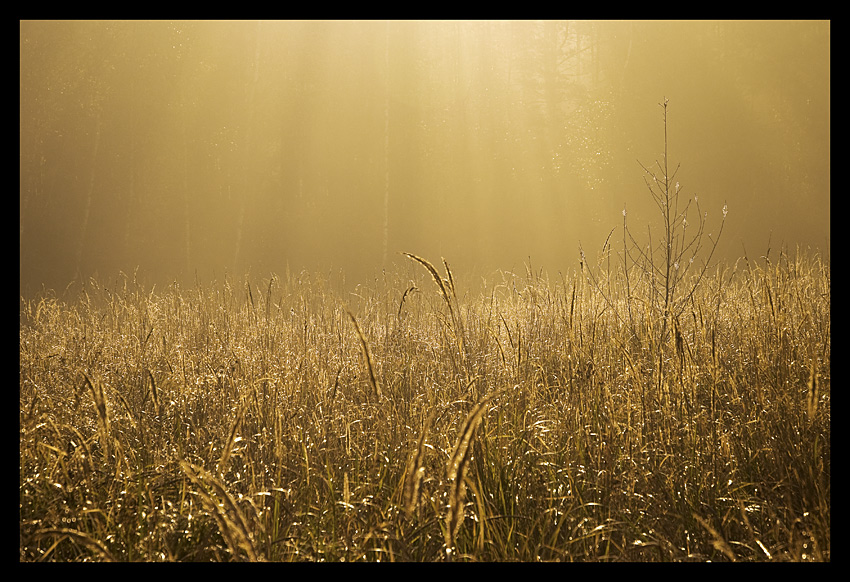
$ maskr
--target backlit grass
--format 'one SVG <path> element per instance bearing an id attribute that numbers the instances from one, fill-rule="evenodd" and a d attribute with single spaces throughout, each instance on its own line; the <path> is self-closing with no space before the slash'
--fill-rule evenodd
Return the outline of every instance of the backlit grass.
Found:
<path id="1" fill-rule="evenodd" d="M 830 267 L 820 256 L 800 252 L 723 266 L 705 275 L 666 336 L 648 303 L 640 274 L 596 270 L 592 281 L 580 272 L 550 277 L 535 272 L 494 274 L 478 289 L 448 266 L 410 255 L 393 273 L 348 292 L 330 278 L 309 274 L 260 281 L 227 279 L 215 285 L 148 289 L 126 276 L 70 288 L 63 294 L 20 300 L 20 561 L 213 561 L 254 560 L 367 561 L 830 560 Z"/>

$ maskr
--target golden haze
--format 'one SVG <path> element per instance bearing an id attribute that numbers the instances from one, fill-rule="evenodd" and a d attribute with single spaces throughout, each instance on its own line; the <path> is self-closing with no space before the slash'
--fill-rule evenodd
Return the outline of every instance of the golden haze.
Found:
<path id="1" fill-rule="evenodd" d="M 653 223 L 655 212 L 637 161 L 650 166 L 661 157 L 664 140 L 659 101 L 670 99 L 669 139 L 671 162 L 683 164 L 677 178 L 688 195 L 697 195 L 711 222 L 728 202 L 729 218 L 719 252 L 726 258 L 763 254 L 769 245 L 827 247 L 830 234 L 830 22 L 784 22 L 362 21 L 296 22 L 24 21 L 20 23 L 20 291 L 63 286 L 75 277 L 95 274 L 107 278 L 135 270 L 148 281 L 207 280 L 224 276 L 342 269 L 352 281 L 404 260 L 400 250 L 435 259 L 445 255 L 461 273 L 521 268 L 525 261 L 553 272 L 576 268 L 579 242 L 587 249 L 599 249 L 627 206 L 632 228 Z"/>

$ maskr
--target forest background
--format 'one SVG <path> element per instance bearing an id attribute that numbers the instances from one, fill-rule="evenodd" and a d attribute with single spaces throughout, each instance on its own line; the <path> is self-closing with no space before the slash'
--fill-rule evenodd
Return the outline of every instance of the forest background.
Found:
<path id="1" fill-rule="evenodd" d="M 659 102 L 668 98 L 670 164 L 683 163 L 677 178 L 687 195 L 695 195 L 712 220 L 727 202 L 729 213 L 717 259 L 762 254 L 772 245 L 828 247 L 830 234 L 830 23 L 826 21 L 478 21 L 176 22 L 154 21 L 21 21 L 20 32 L 20 293 L 63 287 L 75 279 L 132 272 L 148 285 L 213 280 L 229 275 L 340 270 L 351 284 L 403 260 L 400 250 L 432 258 L 447 257 L 459 274 L 521 268 L 526 261 L 552 272 L 576 268 L 579 242 L 587 249 L 600 247 L 627 207 L 633 229 L 655 217 L 639 165 L 659 160 L 665 143 Z"/>

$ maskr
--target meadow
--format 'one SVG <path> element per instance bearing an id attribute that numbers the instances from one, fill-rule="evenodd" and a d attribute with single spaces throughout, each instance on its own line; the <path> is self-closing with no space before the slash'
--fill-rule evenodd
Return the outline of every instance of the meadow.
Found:
<path id="1" fill-rule="evenodd" d="M 830 266 L 818 253 L 783 251 L 712 266 L 681 281 L 676 301 L 660 302 L 653 268 L 614 260 L 604 252 L 571 273 L 498 272 L 481 279 L 452 271 L 449 264 L 407 254 L 400 266 L 351 291 L 327 275 L 303 272 L 258 280 L 225 278 L 215 284 L 146 288 L 131 275 L 88 281 L 20 301 L 20 561 L 830 561 Z"/>

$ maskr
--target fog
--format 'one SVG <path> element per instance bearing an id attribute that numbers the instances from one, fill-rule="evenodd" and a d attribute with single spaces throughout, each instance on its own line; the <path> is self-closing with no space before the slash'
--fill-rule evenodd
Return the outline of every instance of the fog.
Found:
<path id="1" fill-rule="evenodd" d="M 110 281 L 123 271 L 155 284 L 302 272 L 337 272 L 353 283 L 405 262 L 400 252 L 449 261 L 455 272 L 480 273 L 531 266 L 551 273 L 572 271 L 578 265 L 580 244 L 589 255 L 599 251 L 612 229 L 622 227 L 624 206 L 635 232 L 658 219 L 640 164 L 651 166 L 663 155 L 665 134 L 660 103 L 668 98 L 667 136 L 670 165 L 682 164 L 676 177 L 685 196 L 697 195 L 710 231 L 719 225 L 725 203 L 729 211 L 716 259 L 755 258 L 771 248 L 811 247 L 826 253 L 830 242 L 830 23 L 825 21 L 639 21 L 328 21 L 263 22 L 21 21 L 20 26 L 20 288 L 24 294 L 94 276 Z"/>

